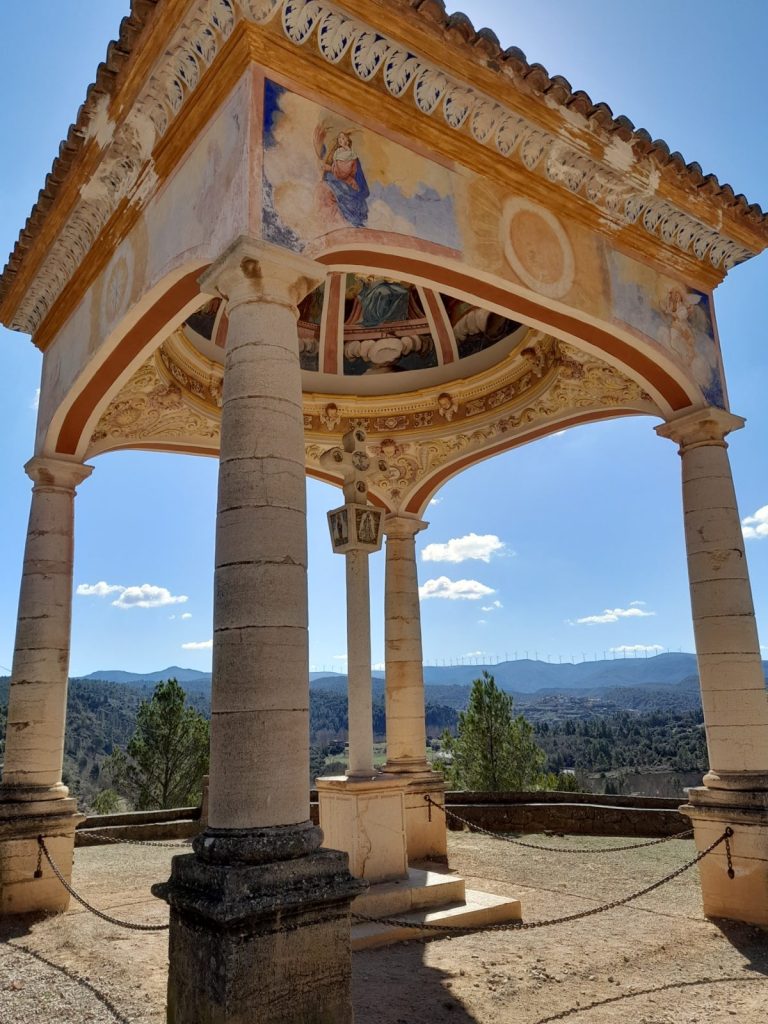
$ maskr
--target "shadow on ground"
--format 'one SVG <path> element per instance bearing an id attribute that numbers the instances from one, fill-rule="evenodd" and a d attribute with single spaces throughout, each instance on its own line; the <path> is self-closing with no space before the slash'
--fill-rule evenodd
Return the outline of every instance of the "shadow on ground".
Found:
<path id="1" fill-rule="evenodd" d="M 724 937 L 748 962 L 745 966 L 745 970 L 756 972 L 768 978 L 768 930 L 759 927 L 731 921 L 724 919 L 709 919 L 718 928 Z"/>
<path id="2" fill-rule="evenodd" d="M 479 1018 L 469 1013 L 465 1004 L 451 992 L 451 974 L 424 962 L 425 947 L 423 943 L 412 942 L 388 947 L 386 958 L 381 957 L 379 950 L 361 951 L 353 955 L 353 1000 L 356 1024 L 473 1024 L 480 1024 Z M 382 991 L 386 991 L 386 1005 L 382 1005 Z"/>
<path id="3" fill-rule="evenodd" d="M 571 1007 L 539 1019 L 534 1024 L 549 1024 L 610 1005 L 625 1004 L 636 998 L 643 997 L 669 991 L 679 991 L 691 988 L 724 984 L 746 985 L 758 982 L 763 982 L 764 978 L 736 976 L 726 976 L 728 977 L 672 982 L 664 985 L 637 990 L 585 1004 Z M 625 1007 L 621 1012 L 626 1015 L 631 1013 L 630 1007 Z M 621 1020 L 631 1020 L 635 1018 L 628 1016 L 622 1016 Z"/>

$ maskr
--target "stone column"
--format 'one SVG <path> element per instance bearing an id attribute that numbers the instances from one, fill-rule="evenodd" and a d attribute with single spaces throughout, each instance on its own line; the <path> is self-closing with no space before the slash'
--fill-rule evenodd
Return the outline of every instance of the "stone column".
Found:
<path id="1" fill-rule="evenodd" d="M 76 812 L 76 800 L 70 799 L 62 775 L 70 642 L 74 537 L 74 498 L 77 485 L 90 475 L 92 467 L 59 459 L 36 456 L 24 468 L 34 482 L 23 568 L 9 699 L 3 778 L 0 788 L 0 913 L 66 909 L 69 895 L 47 868 L 40 879 L 33 878 L 37 860 L 37 834 L 43 834 L 54 859 L 67 877 L 71 877 L 75 826 L 82 818 Z"/>
<path id="2" fill-rule="evenodd" d="M 371 658 L 369 563 L 369 555 L 366 550 L 348 550 L 345 555 L 346 569 L 347 647 L 348 651 L 348 777 L 372 778 L 375 773 L 373 762 L 372 683 Z"/>
<path id="3" fill-rule="evenodd" d="M 683 415 L 657 428 L 657 433 L 678 443 L 682 462 L 684 519 L 693 621 L 710 765 L 703 787 L 691 789 L 685 811 L 691 817 L 699 849 L 708 845 L 729 825 L 734 829 L 733 848 L 736 878 L 728 878 L 724 847 L 700 863 L 705 913 L 768 924 L 768 702 L 743 539 L 725 438 L 726 434 L 744 425 L 744 420 L 726 411 L 709 408 Z"/>
<path id="4" fill-rule="evenodd" d="M 204 291 L 218 291 L 226 302 L 229 323 L 224 374 L 214 588 L 214 633 L 208 827 L 193 842 L 195 853 L 174 858 L 170 882 L 153 889 L 171 905 L 168 1019 L 176 1024 L 217 1021 L 223 1024 L 319 1024 L 351 1021 L 349 902 L 362 888 L 349 874 L 346 855 L 319 848 L 323 834 L 309 821 L 309 767 L 306 530 L 303 418 L 296 304 L 323 276 L 313 262 L 268 245 L 241 237 L 200 279 Z"/>
<path id="5" fill-rule="evenodd" d="M 333 552 L 344 555 L 346 562 L 346 579 L 349 757 L 347 775 L 317 778 L 320 823 L 328 845 L 348 852 L 352 873 L 374 884 L 404 878 L 407 872 L 404 798 L 399 780 L 376 772 L 373 766 L 372 689 L 370 626 L 369 555 L 381 548 L 384 512 L 368 504 L 366 479 L 370 466 L 365 431 L 358 426 L 344 434 L 341 445 L 324 452 L 319 462 L 342 476 L 345 504 L 327 513 Z M 382 459 L 379 469 L 387 468 Z"/>
<path id="6" fill-rule="evenodd" d="M 447 846 L 445 819 L 441 812 L 430 808 L 425 799 L 428 794 L 435 802 L 443 803 L 445 787 L 441 775 L 431 771 L 426 758 L 425 698 L 421 625 L 415 538 L 429 524 L 413 516 L 392 513 L 385 519 L 386 549 L 385 590 L 385 651 L 387 746 L 386 772 L 401 775 L 406 786 L 406 823 L 409 863 L 426 860 L 445 861 Z"/>

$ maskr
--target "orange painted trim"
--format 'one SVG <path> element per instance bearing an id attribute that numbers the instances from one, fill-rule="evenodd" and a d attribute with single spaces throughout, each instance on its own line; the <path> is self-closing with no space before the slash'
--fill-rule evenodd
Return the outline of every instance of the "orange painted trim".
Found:
<path id="1" fill-rule="evenodd" d="M 227 314 L 225 309 L 220 318 L 217 327 L 215 337 L 213 340 L 215 345 L 223 349 L 226 347 L 226 340 L 228 332 L 229 322 Z"/>
<path id="2" fill-rule="evenodd" d="M 691 406 L 691 399 L 681 385 L 655 362 L 605 329 L 583 322 L 571 315 L 552 310 L 531 299 L 520 296 L 503 287 L 480 280 L 464 272 L 398 254 L 351 249 L 316 256 L 317 261 L 325 265 L 355 265 L 375 268 L 389 274 L 424 278 L 446 288 L 470 293 L 480 301 L 508 308 L 511 319 L 521 318 L 544 322 L 555 334 L 559 331 L 581 339 L 620 360 L 629 368 L 639 374 L 658 391 L 675 411 Z"/>
<path id="3" fill-rule="evenodd" d="M 576 425 L 627 416 L 644 414 L 635 410 L 614 409 L 581 414 L 546 425 L 523 435 L 515 435 L 498 444 L 466 456 L 446 466 L 429 479 L 409 500 L 405 508 L 405 512 L 419 512 L 422 505 L 436 490 L 443 481 L 457 474 L 460 470 L 498 454 L 523 445 L 563 429 Z"/>
<path id="4" fill-rule="evenodd" d="M 75 454 L 88 419 L 111 386 L 140 353 L 149 340 L 161 330 L 183 306 L 200 293 L 198 278 L 205 268 L 200 267 L 186 275 L 169 288 L 124 336 L 113 351 L 84 386 L 73 402 L 64 419 L 56 442 L 55 451 L 60 454 L 71 455 Z"/>
<path id="5" fill-rule="evenodd" d="M 197 447 L 192 445 L 178 444 L 174 442 L 139 442 L 133 443 L 127 442 L 100 451 L 92 455 L 87 456 L 88 460 L 119 451 L 138 451 L 157 452 L 171 454 L 188 454 L 219 458 L 219 448 L 211 448 Z"/>
<path id="6" fill-rule="evenodd" d="M 330 274 L 327 283 L 327 292 L 326 309 L 322 312 L 325 319 L 324 328 L 323 366 L 322 372 L 329 374 L 335 374 L 339 372 L 339 365 L 340 347 L 343 343 L 343 321 L 340 315 L 342 308 L 346 279 L 346 274 Z"/>
<path id="7" fill-rule="evenodd" d="M 443 365 L 449 364 L 455 361 L 455 356 L 452 342 L 453 338 L 449 336 L 446 324 L 446 314 L 441 299 L 434 291 L 424 288 L 423 293 L 433 320 L 442 357 Z"/>

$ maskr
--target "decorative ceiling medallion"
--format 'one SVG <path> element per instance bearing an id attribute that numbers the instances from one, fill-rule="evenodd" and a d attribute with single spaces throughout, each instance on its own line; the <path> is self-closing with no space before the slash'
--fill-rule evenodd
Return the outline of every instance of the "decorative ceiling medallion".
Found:
<path id="1" fill-rule="evenodd" d="M 500 227 L 500 234 L 506 258 L 513 270 L 529 288 L 552 299 L 564 298 L 573 285 L 575 270 L 574 254 L 568 236 L 557 218 L 548 210 L 525 199 L 516 197 L 507 200 L 504 206 Z"/>

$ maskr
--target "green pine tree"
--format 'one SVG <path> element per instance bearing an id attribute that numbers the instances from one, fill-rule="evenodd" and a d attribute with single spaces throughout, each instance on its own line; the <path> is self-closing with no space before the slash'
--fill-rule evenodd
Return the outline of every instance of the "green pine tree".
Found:
<path id="1" fill-rule="evenodd" d="M 117 747 L 104 766 L 112 779 L 114 789 L 125 796 L 137 810 L 161 809 L 194 805 L 200 801 L 203 777 L 209 768 L 209 724 L 202 715 L 186 703 L 186 694 L 175 678 L 156 685 L 151 700 L 142 701 L 138 708 L 136 728 L 125 750 Z"/>
<path id="2" fill-rule="evenodd" d="M 450 784 L 459 789 L 478 791 L 516 791 L 540 788 L 546 783 L 544 774 L 545 754 L 535 741 L 533 727 L 522 715 L 514 716 L 512 697 L 498 688 L 492 675 L 484 670 L 483 677 L 474 681 L 466 710 L 460 713 L 456 738 L 446 734 L 444 738 L 444 748 L 452 757 L 448 770 Z"/>

